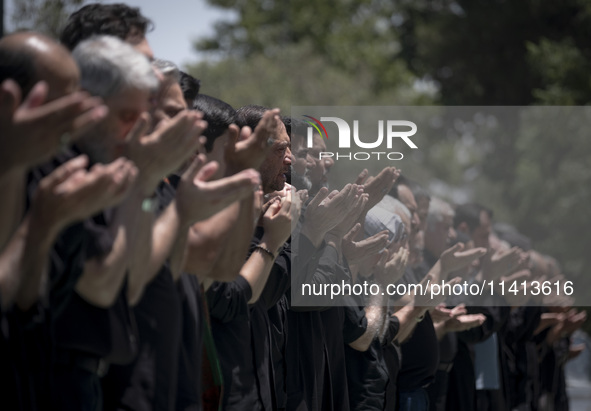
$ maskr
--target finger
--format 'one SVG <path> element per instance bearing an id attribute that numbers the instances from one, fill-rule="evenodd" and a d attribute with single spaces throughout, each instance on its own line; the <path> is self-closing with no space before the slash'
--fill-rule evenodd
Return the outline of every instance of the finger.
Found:
<path id="1" fill-rule="evenodd" d="M 456 243 L 456 244 L 444 251 L 443 254 L 450 254 L 455 255 L 455 253 L 462 250 L 464 246 L 463 245 L 462 243 Z"/>
<path id="2" fill-rule="evenodd" d="M 367 169 L 365 169 L 361 171 L 361 172 L 358 176 L 355 182 L 355 184 L 362 185 L 365 181 L 367 178 L 369 174 Z"/>
<path id="3" fill-rule="evenodd" d="M 278 200 L 280 200 L 280 198 L 281 197 L 277 196 L 272 198 L 271 199 L 262 205 L 261 211 L 263 214 L 267 211 L 270 206 Z"/>
<path id="4" fill-rule="evenodd" d="M 64 123 L 64 132 L 71 132 L 71 139 L 74 140 L 85 134 L 91 129 L 96 126 L 99 122 L 105 118 L 108 113 L 108 107 L 104 105 L 99 106 L 87 111 L 78 116 L 68 125 Z"/>
<path id="5" fill-rule="evenodd" d="M 38 107 L 42 105 L 45 101 L 47 97 L 48 91 L 48 86 L 46 82 L 42 81 L 36 83 L 31 90 L 23 102 L 23 106 L 30 109 Z"/>
<path id="6" fill-rule="evenodd" d="M 12 122 L 12 118 L 21 102 L 21 89 L 15 81 L 11 79 L 6 79 L 0 86 L 0 114 L 2 117 L 1 121 L 6 121 L 7 124 Z"/>
<path id="7" fill-rule="evenodd" d="M 458 257 L 468 257 L 477 258 L 481 257 L 485 254 L 487 250 L 484 248 L 472 248 L 474 249 L 469 249 L 465 251 L 459 251 L 454 254 Z M 457 243 L 462 245 L 463 248 L 463 243 Z"/>
<path id="8" fill-rule="evenodd" d="M 141 114 L 129 133 L 128 133 L 124 141 L 129 144 L 129 143 L 138 142 L 142 136 L 143 136 L 147 133 L 151 118 L 148 113 L 145 112 Z"/>
<path id="9" fill-rule="evenodd" d="M 203 154 L 196 156 L 187 169 L 183 174 L 182 178 L 188 181 L 194 181 L 199 171 L 204 165 L 206 162 L 206 158 Z"/>
<path id="10" fill-rule="evenodd" d="M 229 138 L 226 144 L 225 149 L 225 155 L 228 159 L 232 157 L 236 151 L 236 144 L 239 140 L 241 131 L 236 124 L 230 124 L 229 128 Z"/>
<path id="11" fill-rule="evenodd" d="M 362 224 L 358 223 L 353 226 L 353 228 L 344 236 L 344 240 L 348 242 L 350 242 L 354 240 L 361 227 L 361 225 Z"/>
<path id="12" fill-rule="evenodd" d="M 242 196 L 242 193 L 235 194 L 235 190 L 245 190 L 245 193 L 250 193 L 254 189 L 260 185 L 260 177 L 259 173 L 252 169 L 248 169 L 234 175 L 211 182 L 206 191 L 213 198 L 222 198 L 225 196 L 230 196 L 234 195 L 238 196 Z"/>
<path id="13" fill-rule="evenodd" d="M 102 99 L 95 97 L 89 97 L 86 92 L 77 92 L 65 96 L 50 102 L 39 108 L 43 113 L 45 115 L 51 115 L 51 118 L 56 127 L 60 129 L 60 131 L 66 131 L 70 129 L 78 117 L 88 111 L 103 104 Z"/>
<path id="14" fill-rule="evenodd" d="M 456 277 L 449 281 L 448 280 L 448 284 L 452 287 L 455 285 L 460 283 L 461 281 L 461 277 Z"/>
<path id="15" fill-rule="evenodd" d="M 300 208 L 302 204 L 305 204 L 309 197 L 309 194 L 307 190 L 300 190 L 297 192 L 300 197 L 300 203 L 301 201 Z"/>
<path id="16" fill-rule="evenodd" d="M 315 209 L 319 206 L 321 202 L 327 198 L 328 194 L 329 193 L 327 188 L 326 187 L 322 187 L 318 192 L 315 197 L 311 200 L 308 206 L 311 210 Z"/>
<path id="17" fill-rule="evenodd" d="M 291 209 L 292 203 L 293 205 L 292 198 L 292 193 L 291 191 L 287 191 L 287 195 L 285 196 L 281 202 L 281 211 L 285 213 L 289 213 Z"/>
<path id="18" fill-rule="evenodd" d="M 88 164 L 88 157 L 85 155 L 81 155 L 74 158 L 65 163 L 56 169 L 44 179 L 44 187 L 51 188 L 55 187 L 62 183 L 76 172 L 85 168 Z"/>
<path id="19" fill-rule="evenodd" d="M 265 213 L 265 216 L 270 217 L 271 217 L 277 214 L 281 207 L 281 204 L 279 200 L 277 199 L 275 200 L 274 200 Z"/>
<path id="20" fill-rule="evenodd" d="M 331 200 L 336 197 L 339 193 L 337 190 L 334 190 L 328 194 L 328 200 Z"/>
<path id="21" fill-rule="evenodd" d="M 207 163 L 200 169 L 195 178 L 199 181 L 209 181 L 215 174 L 219 168 L 219 163 L 216 161 L 211 161 Z"/>
<path id="22" fill-rule="evenodd" d="M 241 128 L 239 136 L 238 141 L 242 141 L 246 140 L 250 137 L 252 133 L 252 129 L 248 126 L 245 126 Z"/>

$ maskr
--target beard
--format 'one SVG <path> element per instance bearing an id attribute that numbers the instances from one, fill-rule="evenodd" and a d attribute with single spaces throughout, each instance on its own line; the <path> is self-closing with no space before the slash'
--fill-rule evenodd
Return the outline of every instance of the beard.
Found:
<path id="1" fill-rule="evenodd" d="M 309 191 L 312 187 L 312 183 L 310 179 L 305 175 L 299 175 L 301 174 L 294 172 L 296 171 L 292 171 L 291 176 L 291 180 L 290 184 L 294 186 L 298 190 L 307 190 Z"/>

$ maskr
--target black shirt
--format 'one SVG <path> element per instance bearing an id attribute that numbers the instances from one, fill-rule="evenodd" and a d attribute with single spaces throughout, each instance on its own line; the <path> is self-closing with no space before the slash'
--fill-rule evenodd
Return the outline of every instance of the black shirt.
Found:
<path id="1" fill-rule="evenodd" d="M 278 323 L 272 328 L 267 311 L 275 306 L 289 286 L 290 249 L 286 244 L 280 252 L 272 267 L 267 281 L 259 299 L 250 307 L 248 303 L 252 296 L 252 291 L 247 281 L 242 276 L 230 283 L 215 282 L 206 293 L 212 321 L 212 331 L 220 360 L 224 381 L 223 409 L 262 409 L 269 410 L 276 409 L 275 387 L 272 351 L 274 345 L 280 344 L 275 350 L 276 355 L 281 352 L 281 341 L 273 340 L 272 333 L 276 334 L 275 328 L 282 325 Z M 252 241 L 251 253 L 263 234 L 262 229 L 258 228 Z M 279 336 L 284 331 L 278 330 Z M 280 374 L 285 373 L 281 369 Z M 280 363 L 280 359 L 275 360 Z"/>
<path id="2" fill-rule="evenodd" d="M 262 408 L 257 389 L 256 372 L 251 342 L 250 313 L 248 302 L 252 296 L 252 291 L 250 286 L 244 278 L 240 276 L 231 283 L 214 282 L 206 292 L 207 301 L 210 314 L 212 333 L 215 342 L 224 381 L 224 393 L 222 401 L 222 410 L 258 410 Z"/>
<path id="3" fill-rule="evenodd" d="M 423 320 L 418 323 L 410 338 L 401 345 L 402 357 L 402 363 L 398 378 L 398 386 L 401 392 L 409 392 L 427 386 L 433 381 L 439 362 L 439 346 L 432 320 L 428 311 Z M 414 272 L 408 267 L 403 278 L 409 283 L 419 283 L 429 270 L 425 270 Z"/>
<path id="4" fill-rule="evenodd" d="M 136 338 L 133 318 L 126 299 L 126 288 L 125 284 L 111 307 L 106 308 L 98 307 L 88 302 L 75 292 L 75 285 L 83 273 L 85 262 L 94 258 L 101 258 L 111 250 L 114 241 L 108 227 L 113 218 L 113 210 L 105 210 L 90 218 L 70 225 L 59 234 L 50 252 L 49 261 L 49 307 L 48 311 L 49 325 L 46 333 L 37 339 L 45 343 L 45 353 L 40 357 L 51 358 L 50 364 L 58 372 L 59 378 L 52 378 L 52 403 L 54 407 L 61 407 L 68 402 L 68 397 L 79 406 L 94 406 L 102 401 L 98 375 L 76 368 L 82 359 L 94 361 L 101 359 L 113 363 L 128 363 L 136 352 Z M 63 151 L 47 163 L 31 171 L 28 176 L 27 197 L 29 207 L 40 181 L 61 165 L 80 154 L 78 148 L 74 147 Z M 85 372 L 85 378 L 78 378 L 79 372 Z"/>
<path id="5" fill-rule="evenodd" d="M 105 409 L 121 407 L 146 410 L 154 409 L 161 410 L 174 410 L 177 390 L 178 362 L 181 339 L 181 326 L 182 320 L 181 299 L 167 262 L 159 271 L 153 280 L 147 285 L 139 302 L 133 309 L 139 332 L 139 350 L 137 358 L 130 364 L 125 366 L 112 367 L 103 382 L 105 394 Z M 175 191 L 173 187 L 163 181 L 156 191 L 160 213 L 174 199 Z"/>
<path id="6" fill-rule="evenodd" d="M 383 354 L 382 345 L 376 336 L 366 351 L 359 351 L 351 348 L 349 344 L 345 343 L 345 359 L 350 410 L 383 410 L 385 406 L 385 395 L 388 382 L 388 371 Z M 363 323 L 367 328 L 367 323 L 363 307 L 343 307 L 345 310 L 350 312 L 349 316 L 351 325 L 359 324 L 358 329 L 364 332 Z M 388 324 L 388 338 L 395 338 L 390 335 L 398 321 L 393 321 Z M 348 338 L 349 339 L 358 334 L 360 335 L 356 339 L 363 335 L 358 332 Z"/>
<path id="7" fill-rule="evenodd" d="M 179 354 L 178 383 L 176 409 L 181 410 L 202 410 L 202 371 L 204 343 L 203 345 L 205 323 L 204 312 L 204 298 L 197 277 L 186 273 L 181 275 L 178 286 L 182 307 L 182 341 Z"/>

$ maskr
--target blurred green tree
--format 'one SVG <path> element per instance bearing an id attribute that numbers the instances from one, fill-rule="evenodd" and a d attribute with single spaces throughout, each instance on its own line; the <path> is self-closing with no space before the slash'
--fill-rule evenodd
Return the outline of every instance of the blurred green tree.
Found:
<path id="1" fill-rule="evenodd" d="M 29 29 L 33 29 L 37 31 L 53 37 L 58 38 L 61 31 L 70 13 L 74 11 L 84 4 L 86 0 L 14 0 L 13 5 L 13 13 L 11 17 L 11 22 L 14 30 Z"/>
<path id="2" fill-rule="evenodd" d="M 215 35 L 197 42 L 196 48 L 215 57 L 212 62 L 192 66 L 191 71 L 203 80 L 203 92 L 220 96 L 236 106 L 253 103 L 287 108 L 291 105 L 380 105 L 429 104 L 478 106 L 585 105 L 591 100 L 591 1 L 567 0 L 559 2 L 488 0 L 329 0 L 312 4 L 303 0 L 209 0 L 210 4 L 235 11 L 236 17 L 216 24 Z M 428 187 L 443 187 L 440 192 L 454 193 L 459 189 L 464 198 L 485 203 L 493 207 L 498 218 L 512 223 L 534 240 L 534 246 L 560 259 L 569 272 L 583 274 L 583 268 L 591 264 L 591 255 L 583 249 L 591 243 L 591 217 L 584 207 L 591 201 L 591 146 L 583 129 L 556 129 L 554 133 L 540 133 L 562 125 L 564 120 L 556 116 L 554 125 L 534 116 L 529 119 L 533 125 L 524 127 L 518 110 L 503 113 L 506 126 L 503 133 L 481 134 L 470 140 L 462 131 L 442 134 L 404 166 L 407 172 Z M 430 92 L 420 91 L 425 84 Z"/>

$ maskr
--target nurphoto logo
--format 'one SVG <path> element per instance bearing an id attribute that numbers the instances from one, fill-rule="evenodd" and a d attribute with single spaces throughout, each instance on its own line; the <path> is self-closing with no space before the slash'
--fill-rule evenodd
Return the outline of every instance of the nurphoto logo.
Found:
<path id="1" fill-rule="evenodd" d="M 379 120 L 377 127 L 377 137 L 372 141 L 362 141 L 359 130 L 359 120 L 353 120 L 353 133 L 349 123 L 341 118 L 337 117 L 320 117 L 320 120 L 308 115 L 304 115 L 305 121 L 309 126 L 307 129 L 307 147 L 312 148 L 314 144 L 314 134 L 318 135 L 322 138 L 328 139 L 328 133 L 323 122 L 332 122 L 338 127 L 338 145 L 339 149 L 351 148 L 352 140 L 355 147 L 365 150 L 369 150 L 378 149 L 383 146 L 385 139 L 386 145 L 385 149 L 392 150 L 394 146 L 395 139 L 400 139 L 412 149 L 419 149 L 410 138 L 417 132 L 417 127 L 414 122 L 403 120 Z M 337 152 L 321 151 L 319 154 L 319 159 L 325 158 L 357 160 L 365 161 L 365 160 L 386 158 L 389 160 L 403 160 L 403 154 L 399 152 L 387 151 L 377 151 Z M 370 134 L 366 128 L 361 132 L 365 136 Z"/>

